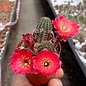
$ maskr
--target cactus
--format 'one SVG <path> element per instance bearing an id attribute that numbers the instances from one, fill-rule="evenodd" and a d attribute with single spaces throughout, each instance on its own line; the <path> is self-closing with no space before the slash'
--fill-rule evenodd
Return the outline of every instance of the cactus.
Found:
<path id="1" fill-rule="evenodd" d="M 33 49 L 37 51 L 35 52 L 41 51 L 45 48 L 50 49 L 48 50 L 53 50 L 54 52 L 54 46 L 52 42 L 52 41 L 54 38 L 54 34 L 52 30 L 53 29 L 51 21 L 51 19 L 47 17 L 42 17 L 39 21 L 37 25 L 36 29 L 33 34 L 33 35 L 35 39 L 35 43 L 36 41 L 35 45 L 35 49 Z"/>
<path id="2" fill-rule="evenodd" d="M 45 30 L 48 32 L 48 31 L 52 31 L 52 24 L 50 18 L 46 17 L 42 17 L 39 21 L 37 26 L 36 29 L 38 29 L 39 32 L 41 32 Z"/>
<path id="3" fill-rule="evenodd" d="M 53 38 L 53 34 L 52 27 L 53 29 L 52 24 L 50 18 L 46 17 L 42 17 L 39 21 L 37 25 L 36 29 L 33 35 L 34 35 L 36 42 L 41 43 L 39 42 L 45 41 L 49 41 Z"/>
<path id="4" fill-rule="evenodd" d="M 43 43 L 42 41 L 38 47 L 37 51 L 41 51 L 45 48 L 48 48 L 46 49 L 54 51 L 54 47 L 52 43 L 48 41 L 44 41 Z"/>

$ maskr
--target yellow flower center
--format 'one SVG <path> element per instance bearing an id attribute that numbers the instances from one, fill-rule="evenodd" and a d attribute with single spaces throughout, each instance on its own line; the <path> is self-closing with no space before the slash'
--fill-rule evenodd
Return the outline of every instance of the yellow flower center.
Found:
<path id="1" fill-rule="evenodd" d="M 42 64 L 46 67 L 48 67 L 49 66 L 49 62 L 46 61 Z"/>
<path id="2" fill-rule="evenodd" d="M 31 64 L 31 60 L 25 56 L 23 56 L 24 67 L 25 66 L 29 66 Z"/>
<path id="3" fill-rule="evenodd" d="M 49 68 L 51 67 L 52 63 L 50 60 L 45 58 L 45 59 L 42 60 L 42 65 L 43 67 L 48 69 Z"/>
<path id="4" fill-rule="evenodd" d="M 61 24 L 60 27 L 61 32 L 66 33 L 70 31 L 71 25 L 70 24 L 66 24 L 65 26 L 65 24 Z"/>
<path id="5" fill-rule="evenodd" d="M 31 61 L 27 59 L 25 59 L 24 62 L 24 66 L 29 66 L 31 63 Z"/>

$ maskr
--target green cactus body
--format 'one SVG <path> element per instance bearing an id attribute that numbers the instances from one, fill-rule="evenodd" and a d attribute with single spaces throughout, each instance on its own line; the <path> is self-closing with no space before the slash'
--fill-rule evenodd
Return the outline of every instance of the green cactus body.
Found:
<path id="1" fill-rule="evenodd" d="M 36 43 L 35 46 L 36 46 L 35 50 L 37 51 L 41 51 L 45 48 L 49 49 L 50 50 L 54 50 L 54 45 L 53 47 L 52 39 L 54 38 L 54 34 L 52 30 L 53 29 L 51 19 L 47 17 L 42 17 L 39 21 L 37 25 L 36 29 L 33 35 L 34 35 Z"/>
<path id="2" fill-rule="evenodd" d="M 50 18 L 46 17 L 42 17 L 39 21 L 37 26 L 36 29 L 38 29 L 39 32 L 45 31 L 49 32 L 47 31 L 52 31 L 52 24 Z"/>
<path id="3" fill-rule="evenodd" d="M 49 50 L 50 50 L 54 51 L 54 47 L 52 43 L 48 41 L 43 41 L 43 43 L 42 41 L 38 47 L 38 50 L 36 51 L 41 51 L 45 48 Z"/>
<path id="4" fill-rule="evenodd" d="M 57 50 L 57 46 L 54 46 L 54 42 L 51 40 L 56 40 L 56 37 L 55 39 L 52 25 L 51 19 L 50 19 L 47 17 L 42 17 L 39 21 L 37 25 L 36 29 L 33 34 L 34 38 L 35 38 L 35 42 L 34 47 L 35 53 L 41 51 L 46 48 L 46 49 L 51 50 L 56 52 Z"/>
<path id="5" fill-rule="evenodd" d="M 36 42 L 40 42 L 39 43 L 43 41 L 47 41 L 51 40 L 52 36 L 53 38 L 53 33 L 52 29 L 53 27 L 52 26 L 51 19 L 47 17 L 42 17 L 39 21 L 37 25 L 36 30 L 39 31 L 35 33 Z"/>

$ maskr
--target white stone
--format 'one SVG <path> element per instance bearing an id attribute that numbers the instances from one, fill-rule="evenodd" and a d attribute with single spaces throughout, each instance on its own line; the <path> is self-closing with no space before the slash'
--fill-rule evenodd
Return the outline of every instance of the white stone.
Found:
<path id="1" fill-rule="evenodd" d="M 78 49 L 79 49 L 83 46 L 79 43 L 81 42 L 77 42 L 76 44 L 75 42 L 75 48 Z"/>

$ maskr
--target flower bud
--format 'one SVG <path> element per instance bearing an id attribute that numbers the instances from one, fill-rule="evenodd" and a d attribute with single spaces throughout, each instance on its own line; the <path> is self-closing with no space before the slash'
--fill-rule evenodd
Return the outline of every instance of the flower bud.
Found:
<path id="1" fill-rule="evenodd" d="M 23 35 L 23 38 L 25 45 L 31 48 L 34 44 L 34 38 L 32 34 L 26 33 L 28 34 Z"/>

